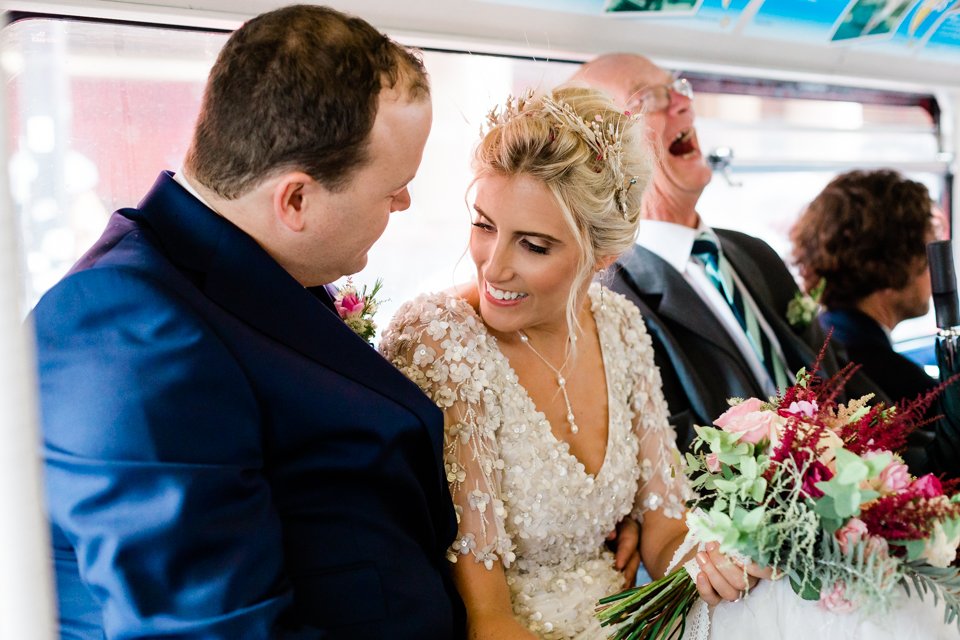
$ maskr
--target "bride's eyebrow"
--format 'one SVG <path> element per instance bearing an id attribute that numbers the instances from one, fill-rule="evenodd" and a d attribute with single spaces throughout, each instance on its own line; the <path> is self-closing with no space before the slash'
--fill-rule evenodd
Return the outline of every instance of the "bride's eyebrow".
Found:
<path id="1" fill-rule="evenodd" d="M 513 233 L 513 235 L 518 237 L 523 236 L 540 238 L 554 244 L 563 244 L 560 240 L 548 234 L 540 232 L 518 230 Z M 474 203 L 473 208 L 477 214 L 495 225 L 496 223 L 483 209 L 475 204 Z"/>

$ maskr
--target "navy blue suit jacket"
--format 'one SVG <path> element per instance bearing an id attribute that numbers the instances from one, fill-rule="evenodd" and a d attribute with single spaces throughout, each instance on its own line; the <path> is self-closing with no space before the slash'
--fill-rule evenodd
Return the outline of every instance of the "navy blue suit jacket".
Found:
<path id="1" fill-rule="evenodd" d="M 938 383 L 925 373 L 921 367 L 894 350 L 886 333 L 874 319 L 856 309 L 836 309 L 822 313 L 819 318 L 820 325 L 826 330 L 833 330 L 833 336 L 843 347 L 840 358 L 861 365 L 863 373 L 876 383 L 893 401 L 912 400 L 936 387 Z M 960 427 L 956 423 L 960 416 L 950 416 L 939 401 L 931 406 L 926 416 L 935 420 L 923 430 L 913 434 L 903 457 L 915 476 L 927 473 L 945 474 L 951 477 L 960 477 Z"/>
<path id="2" fill-rule="evenodd" d="M 194 199 L 165 173 L 138 208 L 115 212 L 100 240 L 35 308 L 46 474 L 63 638 L 449 638 L 463 635 L 463 611 L 443 557 L 457 530 L 441 462 L 442 414 L 419 390 L 339 320 L 324 289 L 304 289 L 244 233 Z"/>
<path id="3" fill-rule="evenodd" d="M 625 295 L 638 306 L 653 340 L 655 359 L 661 371 L 665 395 L 681 449 L 687 448 L 695 435 L 693 424 L 708 425 L 729 407 L 726 399 L 766 396 L 735 343 L 706 304 L 678 271 L 650 250 L 637 245 L 618 262 L 611 288 Z M 799 289 L 777 253 L 760 239 L 735 231 L 715 229 L 727 258 L 748 290 L 780 343 L 789 369 L 793 372 L 813 364 L 826 338 L 816 322 L 802 328 L 791 327 L 786 320 L 786 307 Z M 848 392 L 855 397 L 877 389 L 860 375 L 848 385 Z M 835 373 L 839 365 L 831 348 L 825 352 L 822 368 L 828 374 Z"/>

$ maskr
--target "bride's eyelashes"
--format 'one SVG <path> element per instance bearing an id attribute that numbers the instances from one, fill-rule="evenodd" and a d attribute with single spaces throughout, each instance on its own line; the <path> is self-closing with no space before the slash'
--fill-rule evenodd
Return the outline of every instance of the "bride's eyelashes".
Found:
<path id="1" fill-rule="evenodd" d="M 533 253 L 541 255 L 548 255 L 550 251 L 550 247 L 546 246 L 539 245 L 527 239 L 523 239 L 519 242 L 521 246 Z"/>
<path id="2" fill-rule="evenodd" d="M 550 246 L 546 246 L 538 244 L 526 238 L 522 238 L 519 242 L 520 246 L 534 254 L 541 255 L 548 255 L 550 252 Z M 492 224 L 485 222 L 481 219 L 477 219 L 472 222 L 472 226 L 485 233 L 491 233 L 496 232 L 496 228 Z"/>

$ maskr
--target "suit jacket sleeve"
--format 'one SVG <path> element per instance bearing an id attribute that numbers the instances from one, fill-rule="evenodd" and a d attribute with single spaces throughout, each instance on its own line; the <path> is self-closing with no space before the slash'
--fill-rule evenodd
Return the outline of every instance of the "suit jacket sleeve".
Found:
<path id="1" fill-rule="evenodd" d="M 69 276 L 42 301 L 35 313 L 41 386 L 47 494 L 55 540 L 68 540 L 84 584 L 101 609 L 107 638 L 179 637 L 206 638 L 275 637 L 275 624 L 292 597 L 283 573 L 280 526 L 263 473 L 257 404 L 236 361 L 208 327 L 171 292 L 131 271 L 99 268 Z"/>

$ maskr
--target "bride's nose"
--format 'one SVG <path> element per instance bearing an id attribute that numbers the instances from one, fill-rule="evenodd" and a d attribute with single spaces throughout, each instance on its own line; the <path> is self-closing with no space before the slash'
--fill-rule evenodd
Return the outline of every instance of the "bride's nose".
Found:
<path id="1" fill-rule="evenodd" d="M 484 278 L 487 282 L 498 283 L 503 283 L 509 280 L 513 275 L 513 268 L 511 263 L 509 247 L 498 242 L 493 248 L 484 266 Z"/>

